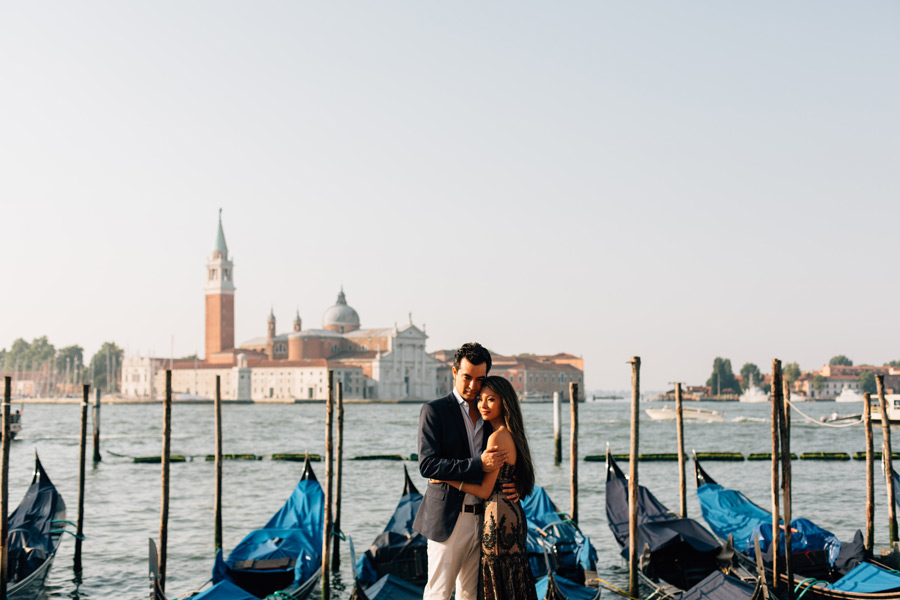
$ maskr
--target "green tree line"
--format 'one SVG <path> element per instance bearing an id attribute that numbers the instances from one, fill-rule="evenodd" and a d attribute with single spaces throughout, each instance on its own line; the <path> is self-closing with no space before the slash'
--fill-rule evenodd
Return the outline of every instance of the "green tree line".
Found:
<path id="1" fill-rule="evenodd" d="M 115 374 L 120 370 L 124 351 L 114 342 L 105 342 L 91 358 L 90 362 L 85 365 L 83 348 L 77 344 L 57 349 L 44 335 L 29 342 L 22 338 L 16 339 L 8 349 L 0 349 L 0 363 L 4 372 L 10 375 L 23 372 L 32 372 L 53 373 L 57 382 L 70 384 L 87 383 L 106 392 L 118 392 L 118 378 Z"/>

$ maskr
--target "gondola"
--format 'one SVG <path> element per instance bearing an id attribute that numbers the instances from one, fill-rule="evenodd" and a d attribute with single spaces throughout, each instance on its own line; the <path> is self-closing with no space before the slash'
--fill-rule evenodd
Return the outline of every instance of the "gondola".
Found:
<path id="1" fill-rule="evenodd" d="M 379 597 L 392 598 L 398 600 L 407 596 L 420 598 L 427 579 L 427 540 L 411 528 L 423 498 L 413 483 L 404 464 L 404 483 L 401 497 L 386 527 L 356 563 L 356 578 L 354 590 L 351 597 L 360 599 L 364 597 L 374 600 Z"/>
<path id="2" fill-rule="evenodd" d="M 900 600 L 900 576 L 873 561 L 865 554 L 861 532 L 857 531 L 853 541 L 841 544 L 837 537 L 806 519 L 799 518 L 791 521 L 792 539 L 790 556 L 795 578 L 791 584 L 807 600 Z M 715 534 L 721 538 L 732 536 L 736 553 L 740 562 L 749 568 L 757 564 L 755 544 L 760 543 L 760 560 L 768 578 L 772 578 L 771 560 L 772 520 L 771 513 L 756 505 L 740 492 L 722 487 L 706 473 L 695 456 L 694 460 L 698 499 L 705 519 Z M 788 583 L 782 556 L 779 560 L 779 579 L 782 586 Z M 778 542 L 783 556 L 785 542 L 782 533 Z"/>
<path id="3" fill-rule="evenodd" d="M 355 583 L 350 600 L 421 600 L 427 579 L 427 540 L 411 528 L 423 497 L 415 487 L 404 464 L 404 484 L 400 500 L 387 526 L 355 564 Z M 575 564 L 576 560 L 566 558 L 566 553 L 574 553 L 568 546 L 575 546 L 576 541 L 585 543 L 591 550 L 584 552 L 596 562 L 596 553 L 574 524 L 560 520 L 555 508 L 543 490 L 536 487 L 544 496 L 534 497 L 534 492 L 521 502 L 528 518 L 529 506 L 536 515 L 539 508 L 552 508 L 552 523 L 548 510 L 541 514 L 547 520 L 542 522 L 547 528 L 544 535 L 534 534 L 536 540 L 532 542 L 532 529 L 538 527 L 529 520 L 529 546 L 544 547 L 552 551 L 554 544 L 560 544 L 556 555 L 562 555 L 564 564 Z M 540 561 L 541 572 L 535 572 L 537 596 L 546 600 L 598 600 L 601 592 L 553 572 L 549 554 Z M 581 582 L 585 578 L 582 571 Z"/>
<path id="4" fill-rule="evenodd" d="M 32 481 L 19 505 L 8 517 L 8 576 L 7 599 L 22 599 L 39 597 L 48 573 L 59 546 L 65 525 L 66 507 L 64 500 L 47 475 L 35 452 L 35 467 Z"/>
<path id="5" fill-rule="evenodd" d="M 248 600 L 271 597 L 283 600 L 304 600 L 312 591 L 321 577 L 322 550 L 324 514 L 324 494 L 307 457 L 301 478 L 290 497 L 262 528 L 251 532 L 224 559 L 222 549 L 217 552 L 212 577 L 213 586 L 202 592 L 185 597 L 195 600 Z M 154 582 L 154 561 L 151 548 L 151 591 L 155 600 L 165 600 L 165 596 L 158 590 L 158 576 Z"/>
<path id="6" fill-rule="evenodd" d="M 637 514 L 638 522 L 639 578 L 659 595 L 684 600 L 692 598 L 705 598 L 717 600 L 748 600 L 760 597 L 763 584 L 743 572 L 741 577 L 734 575 L 733 552 L 693 519 L 679 517 L 667 509 L 645 486 L 638 486 L 638 501 Z M 607 448 L 606 509 L 609 526 L 625 557 L 629 551 L 629 536 L 628 481 Z"/>
<path id="7" fill-rule="evenodd" d="M 589 538 L 585 536 L 568 515 L 559 511 L 543 487 L 535 485 L 531 493 L 521 501 L 527 521 L 527 549 L 530 566 L 536 578 L 544 577 L 549 571 L 580 585 L 585 583 L 589 573 L 597 571 L 597 554 Z M 549 555 L 549 561 L 545 561 L 545 554 Z"/>

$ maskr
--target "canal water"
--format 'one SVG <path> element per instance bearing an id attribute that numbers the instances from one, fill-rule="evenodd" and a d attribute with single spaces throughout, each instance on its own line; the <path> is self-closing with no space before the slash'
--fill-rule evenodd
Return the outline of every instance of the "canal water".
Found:
<path id="1" fill-rule="evenodd" d="M 102 463 L 87 466 L 83 573 L 79 582 L 72 571 L 74 539 L 66 535 L 50 573 L 45 596 L 49 598 L 147 598 L 148 538 L 158 536 L 160 501 L 160 465 L 134 463 L 130 457 L 161 454 L 162 405 L 108 405 L 103 407 Z M 226 406 L 223 411 L 224 453 L 250 453 L 268 457 L 258 461 L 225 461 L 224 466 L 224 542 L 227 552 L 250 530 L 262 525 L 290 494 L 300 475 L 302 464 L 268 460 L 274 452 L 324 452 L 324 404 Z M 167 593 L 179 597 L 209 579 L 213 562 L 214 464 L 203 459 L 215 449 L 212 405 L 174 405 L 172 452 L 194 458 L 171 466 Z M 22 434 L 12 443 L 9 486 L 11 507 L 16 506 L 30 481 L 35 450 L 68 504 L 70 521 L 77 516 L 79 405 L 24 405 Z M 846 540 L 865 523 L 864 461 L 828 462 L 797 460 L 793 467 L 794 515 L 808 517 Z M 353 539 L 357 554 L 365 550 L 386 524 L 400 496 L 405 463 L 421 491 L 425 487 L 414 462 L 346 461 L 344 465 L 342 530 Z M 419 404 L 347 404 L 345 410 L 345 458 L 374 454 L 414 454 Z M 726 412 L 723 422 L 686 422 L 685 435 L 687 451 L 767 452 L 770 446 L 769 404 L 699 403 Z M 606 523 L 604 503 L 604 464 L 579 461 L 579 523 L 599 551 L 599 577 L 622 587 L 628 575 Z M 568 406 L 563 404 L 564 464 L 553 467 L 552 404 L 526 404 L 524 410 L 538 478 L 562 511 L 569 510 Z M 608 442 L 615 453 L 628 453 L 630 404 L 621 402 L 587 402 L 579 406 L 579 454 L 603 454 Z M 809 422 L 795 413 L 792 423 L 793 452 L 838 451 L 853 453 L 864 450 L 863 427 L 831 428 Z M 769 462 L 705 462 L 708 473 L 724 486 L 738 488 L 763 507 L 769 506 Z M 678 510 L 677 462 L 640 462 L 640 478 L 666 506 Z M 642 414 L 640 453 L 675 452 L 675 421 L 653 421 Z M 886 542 L 886 494 L 881 470 L 876 473 L 876 544 Z M 797 405 L 814 419 L 833 413 L 861 412 L 861 405 L 829 402 Z M 348 597 L 352 580 L 348 543 L 341 543 L 342 569 L 336 585 L 340 598 Z M 700 512 L 692 484 L 688 489 L 688 516 L 699 517 Z M 314 463 L 321 480 L 324 476 L 324 463 Z M 881 435 L 877 427 L 874 441 L 880 449 Z"/>

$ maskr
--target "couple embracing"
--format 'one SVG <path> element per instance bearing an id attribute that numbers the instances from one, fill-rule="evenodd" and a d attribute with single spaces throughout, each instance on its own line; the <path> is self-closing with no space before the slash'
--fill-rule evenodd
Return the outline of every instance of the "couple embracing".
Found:
<path id="1" fill-rule="evenodd" d="M 526 519 L 519 502 L 532 490 L 535 478 L 519 402 L 512 384 L 504 378 L 490 376 L 491 354 L 478 343 L 466 343 L 456 353 L 453 365 L 453 393 L 424 405 L 420 414 L 418 448 L 420 474 L 430 480 L 412 528 L 428 539 L 428 577 L 423 600 L 449 600 L 455 586 L 457 600 L 536 600 L 535 585 L 526 554 Z"/>

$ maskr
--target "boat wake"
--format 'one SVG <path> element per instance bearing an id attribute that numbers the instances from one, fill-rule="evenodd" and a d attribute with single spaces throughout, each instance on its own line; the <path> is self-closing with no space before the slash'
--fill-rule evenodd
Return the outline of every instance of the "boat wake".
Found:
<path id="1" fill-rule="evenodd" d="M 732 419 L 731 418 L 731 422 L 738 423 L 768 423 L 769 419 L 758 417 L 739 416 Z"/>

